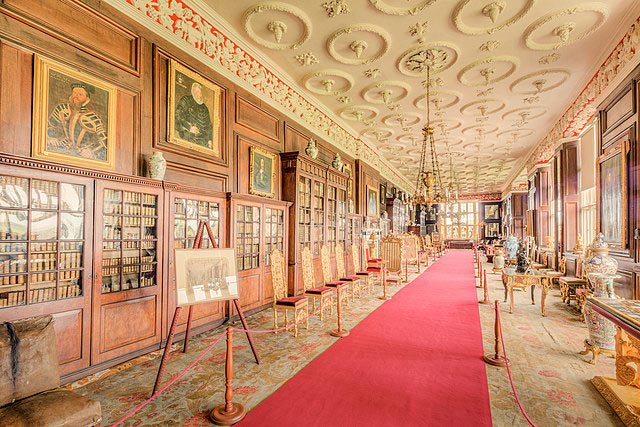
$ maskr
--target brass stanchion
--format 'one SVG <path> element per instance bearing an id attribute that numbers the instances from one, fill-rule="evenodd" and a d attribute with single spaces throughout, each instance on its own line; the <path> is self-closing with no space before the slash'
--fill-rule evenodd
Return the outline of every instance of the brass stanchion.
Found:
<path id="1" fill-rule="evenodd" d="M 341 285 L 336 287 L 337 303 L 337 329 L 332 330 L 329 334 L 335 337 L 344 337 L 349 335 L 349 330 L 344 329 L 342 328 L 341 319 Z"/>
<path id="2" fill-rule="evenodd" d="M 381 278 L 383 290 L 383 295 L 378 297 L 378 299 L 384 300 L 388 300 L 392 298 L 391 297 L 387 295 L 386 282 L 386 268 L 385 270 L 383 266 L 381 273 Z M 400 278 L 397 279 L 400 280 Z"/>
<path id="3" fill-rule="evenodd" d="M 247 412 L 241 404 L 232 402 L 233 394 L 232 386 L 233 372 L 233 331 L 232 327 L 227 327 L 227 350 L 225 368 L 226 383 L 225 402 L 212 410 L 209 417 L 214 424 L 222 426 L 228 426 L 236 423 L 243 419 Z"/>
<path id="4" fill-rule="evenodd" d="M 490 304 L 489 298 L 488 295 L 488 287 L 486 270 L 484 270 L 484 274 L 483 275 L 484 279 L 483 284 L 483 295 L 484 293 L 483 300 L 479 302 L 481 303 L 479 304 Z"/>
<path id="5" fill-rule="evenodd" d="M 495 337 L 494 354 L 485 354 L 484 359 L 485 362 L 494 366 L 505 367 L 509 362 L 501 353 L 500 349 L 501 333 L 500 322 L 500 318 L 499 301 L 495 299 L 495 323 L 494 327 L 495 331 Z"/>
<path id="6" fill-rule="evenodd" d="M 476 288 L 480 288 L 482 287 L 482 283 L 483 271 L 482 262 L 479 257 L 478 262 L 478 274 L 479 282 Z"/>

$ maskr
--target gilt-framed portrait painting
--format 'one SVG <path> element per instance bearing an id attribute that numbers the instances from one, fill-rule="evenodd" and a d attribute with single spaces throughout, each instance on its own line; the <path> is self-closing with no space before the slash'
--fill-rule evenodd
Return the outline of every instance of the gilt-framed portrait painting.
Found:
<path id="1" fill-rule="evenodd" d="M 249 193 L 271 198 L 275 197 L 276 154 L 262 149 L 255 146 L 250 146 L 250 168 Z"/>
<path id="2" fill-rule="evenodd" d="M 611 151 L 600 158 L 599 165 L 599 178 L 600 232 L 603 233 L 605 241 L 612 247 L 624 249 L 627 243 L 625 233 L 627 225 L 627 193 L 626 158 L 627 154 L 626 143 L 623 142 L 618 148 Z"/>
<path id="3" fill-rule="evenodd" d="M 233 248 L 217 248 L 215 249 L 175 249 L 175 269 L 177 300 L 177 306 L 187 306 L 206 302 L 230 300 L 239 298 L 239 293 L 237 276 L 235 252 Z"/>
<path id="4" fill-rule="evenodd" d="M 117 87 L 96 77 L 36 55 L 34 61 L 34 79 L 32 157 L 59 162 L 71 165 L 104 170 L 114 170 L 116 162 L 116 119 Z"/>
<path id="5" fill-rule="evenodd" d="M 375 217 L 379 217 L 378 208 L 379 205 L 378 200 L 378 190 L 370 187 L 366 185 L 366 212 L 367 216 Z"/>
<path id="6" fill-rule="evenodd" d="M 500 217 L 499 209 L 499 205 L 495 204 L 486 204 L 488 205 L 484 205 L 484 216 L 485 220 L 498 220 Z"/>
<path id="7" fill-rule="evenodd" d="M 193 71 L 174 60 L 170 60 L 168 77 L 167 126 L 167 144 L 189 151 L 215 159 L 221 158 L 222 134 L 221 130 L 223 89 L 201 75 Z"/>

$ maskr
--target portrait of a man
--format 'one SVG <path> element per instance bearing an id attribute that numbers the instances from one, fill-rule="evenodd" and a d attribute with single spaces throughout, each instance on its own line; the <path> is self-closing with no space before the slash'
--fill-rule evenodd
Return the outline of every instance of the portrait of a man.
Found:
<path id="1" fill-rule="evenodd" d="M 114 118 L 116 89 L 111 85 L 58 64 L 37 57 L 35 62 L 34 119 L 34 130 L 33 153 L 34 157 L 40 157 L 80 166 L 113 169 L 115 164 Z"/>
<path id="2" fill-rule="evenodd" d="M 250 150 L 250 186 L 249 190 L 251 194 L 255 194 L 267 197 L 275 197 L 275 176 L 274 172 L 275 154 L 269 152 L 252 146 Z"/>
<path id="3" fill-rule="evenodd" d="M 366 197 L 367 205 L 367 216 L 378 217 L 378 191 L 367 186 L 366 188 L 367 192 L 367 199 Z"/>
<path id="4" fill-rule="evenodd" d="M 174 61 L 170 61 L 169 72 L 168 125 L 168 142 L 194 151 L 214 157 L 220 157 L 220 130 L 222 89 L 202 76 Z"/>

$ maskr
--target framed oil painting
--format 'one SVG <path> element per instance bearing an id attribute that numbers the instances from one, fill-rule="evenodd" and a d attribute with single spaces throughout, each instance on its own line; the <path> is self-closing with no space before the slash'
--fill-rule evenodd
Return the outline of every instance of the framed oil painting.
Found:
<path id="1" fill-rule="evenodd" d="M 499 205 L 493 204 L 486 204 L 488 205 L 484 205 L 484 216 L 485 220 L 497 220 L 500 218 L 499 211 Z"/>
<path id="2" fill-rule="evenodd" d="M 600 230 L 604 235 L 605 240 L 610 246 L 624 249 L 626 246 L 625 229 L 626 231 L 626 187 L 626 151 L 623 147 L 627 144 L 622 144 L 623 148 L 607 155 L 600 160 L 599 167 L 600 201 Z"/>
<path id="3" fill-rule="evenodd" d="M 276 156 L 275 154 L 254 146 L 250 146 L 250 168 L 249 193 L 272 198 L 275 196 Z"/>
<path id="4" fill-rule="evenodd" d="M 367 216 L 375 217 L 379 217 L 378 210 L 379 205 L 378 200 L 378 190 L 375 189 L 368 186 L 366 186 L 366 208 Z"/>
<path id="5" fill-rule="evenodd" d="M 116 159 L 116 116 L 117 90 L 115 86 L 92 76 L 36 55 L 34 61 L 33 135 L 32 140 L 32 157 L 39 158 L 76 166 L 106 170 L 114 170 Z"/>
<path id="6" fill-rule="evenodd" d="M 239 292 L 234 248 L 219 248 L 217 249 L 175 249 L 175 264 L 177 300 L 177 306 L 185 306 L 208 302 L 229 300 L 239 298 Z"/>
<path id="7" fill-rule="evenodd" d="M 175 61 L 169 60 L 168 86 L 167 139 L 169 144 L 213 158 L 221 158 L 221 110 L 223 89 L 207 79 Z"/>

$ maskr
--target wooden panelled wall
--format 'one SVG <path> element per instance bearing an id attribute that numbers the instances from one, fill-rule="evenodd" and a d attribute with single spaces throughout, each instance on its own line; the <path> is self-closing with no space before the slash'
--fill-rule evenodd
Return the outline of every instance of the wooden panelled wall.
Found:
<path id="1" fill-rule="evenodd" d="M 263 102 L 164 40 L 98 0 L 0 0 L 0 156 L 5 164 L 14 164 L 11 168 L 3 166 L 3 173 L 29 174 L 63 180 L 65 176 L 85 176 L 83 183 L 97 192 L 111 182 L 155 192 L 159 195 L 164 226 L 158 225 L 160 233 L 171 233 L 172 200 L 179 196 L 218 201 L 221 208 L 220 238 L 224 243 L 232 244 L 235 206 L 240 203 L 261 207 L 270 206 L 286 210 L 289 204 L 279 201 L 282 197 L 280 165 L 276 165 L 276 194 L 274 200 L 247 195 L 249 186 L 249 148 L 254 145 L 275 153 L 303 151 L 312 135 Z M 117 89 L 116 124 L 117 158 L 115 173 L 98 172 L 49 164 L 31 159 L 32 103 L 34 88 L 34 59 L 36 55 L 61 63 L 115 85 Z M 159 274 L 160 290 L 137 305 L 130 301 L 121 301 L 107 314 L 93 307 L 100 287 L 86 283 L 84 296 L 73 303 L 68 300 L 10 309 L 0 310 L 0 321 L 38 314 L 55 313 L 59 319 L 56 323 L 62 374 L 70 380 L 159 347 L 168 327 L 175 303 L 167 294 L 172 287 L 168 282 L 173 261 L 166 255 L 170 245 L 166 243 L 164 251 L 159 246 L 159 256 L 168 260 L 162 268 L 168 274 Z M 223 106 L 220 111 L 222 138 L 221 157 L 213 159 L 179 149 L 168 143 L 166 110 L 168 62 L 175 60 L 223 87 Z M 343 161 L 354 171 L 355 189 L 352 199 L 357 213 L 366 212 L 366 185 L 378 189 L 380 179 L 377 170 L 340 152 Z M 244 306 L 249 309 L 264 307 L 271 300 L 269 272 L 265 268 L 258 283 L 241 290 Z M 145 159 L 157 150 L 162 150 L 167 161 L 165 183 L 142 178 L 146 174 Z M 209 328 L 225 314 L 224 306 L 203 307 L 197 315 L 196 325 Z M 330 164 L 336 153 L 335 148 L 314 135 L 318 142 L 319 161 Z M 115 329 L 106 342 L 103 319 L 100 328 L 94 324 L 108 314 Z M 130 328 L 132 318 L 136 319 L 136 334 L 130 336 L 123 332 Z M 96 224 L 101 213 L 94 199 L 87 202 L 96 206 Z M 116 350 L 112 352 L 99 350 L 98 346 Z M 90 269 L 92 261 L 87 259 L 84 264 Z"/>

